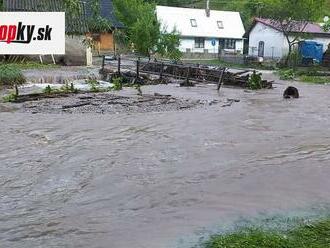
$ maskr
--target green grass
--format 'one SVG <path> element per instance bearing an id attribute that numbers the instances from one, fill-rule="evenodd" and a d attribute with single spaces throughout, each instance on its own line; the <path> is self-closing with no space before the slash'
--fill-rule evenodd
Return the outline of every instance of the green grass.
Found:
<path id="1" fill-rule="evenodd" d="M 0 67 L 2 65 L 6 65 L 13 66 L 22 70 L 33 69 L 43 69 L 52 68 L 56 68 L 60 67 L 59 65 L 51 64 L 43 64 L 31 61 L 27 62 L 23 62 L 11 63 L 0 63 Z"/>
<path id="2" fill-rule="evenodd" d="M 298 80 L 303 82 L 317 84 L 325 84 L 329 83 L 330 85 L 330 77 L 324 76 L 313 76 L 303 75 L 298 78 Z"/>
<path id="3" fill-rule="evenodd" d="M 208 241 L 204 245 L 205 248 L 330 248 L 330 218 L 323 220 L 308 224 L 303 224 L 293 229 L 286 231 L 270 231 L 259 229 L 246 229 L 238 231 L 234 233 L 214 236 Z"/>
<path id="4" fill-rule="evenodd" d="M 308 68 L 287 69 L 282 69 L 277 71 L 276 74 L 279 75 L 280 79 L 283 80 L 294 80 L 303 82 L 308 83 L 319 84 L 323 84 L 330 83 L 330 76 L 326 76 L 328 72 L 323 70 L 318 67 L 310 67 Z"/>
<path id="5" fill-rule="evenodd" d="M 26 80 L 20 68 L 19 69 L 16 65 L 8 64 L 0 64 L 0 86 L 12 86 L 21 84 L 25 83 L 25 79 Z"/>

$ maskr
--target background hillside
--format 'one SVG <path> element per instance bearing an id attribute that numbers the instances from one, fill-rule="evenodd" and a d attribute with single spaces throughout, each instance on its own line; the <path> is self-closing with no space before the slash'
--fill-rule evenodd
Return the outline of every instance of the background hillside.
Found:
<path id="1" fill-rule="evenodd" d="M 262 14 L 263 8 L 260 0 L 210 0 L 210 5 L 211 9 L 220 10 L 226 10 L 239 11 L 247 29 L 251 23 L 254 16 L 258 16 Z M 156 0 L 156 3 L 162 5 L 181 7 L 186 7 L 205 8 L 206 0 Z M 326 0 L 326 7 L 324 10 L 324 15 L 330 16 L 330 0 Z M 153 0 L 147 1 L 150 2 L 154 2 Z"/>

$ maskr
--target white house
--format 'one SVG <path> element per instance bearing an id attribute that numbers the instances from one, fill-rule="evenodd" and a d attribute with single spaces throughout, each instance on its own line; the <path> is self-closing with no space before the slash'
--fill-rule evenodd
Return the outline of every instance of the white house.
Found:
<path id="1" fill-rule="evenodd" d="M 269 19 L 259 18 L 255 18 L 254 22 L 251 28 L 248 33 L 249 39 L 249 56 L 258 57 L 277 59 L 281 58 L 288 53 L 289 47 L 287 40 L 283 33 L 282 33 L 278 23 Z M 325 32 L 322 28 L 320 24 L 312 23 L 308 23 L 305 28 L 303 25 L 301 28 L 297 26 L 297 31 L 303 33 L 302 37 L 306 35 L 306 40 L 312 40 L 317 42 L 323 44 L 324 52 L 326 51 L 330 42 L 330 32 Z M 294 39 L 294 37 L 290 37 L 290 41 Z"/>
<path id="2" fill-rule="evenodd" d="M 181 8 L 161 6 L 157 6 L 156 9 L 157 18 L 161 23 L 163 28 L 170 32 L 176 29 L 180 34 L 181 43 L 179 48 L 181 52 L 196 53 L 207 53 L 216 54 L 221 50 L 232 52 L 243 53 L 243 48 L 244 42 L 243 37 L 245 30 L 239 12 L 223 11 L 217 11 L 205 9 Z"/>

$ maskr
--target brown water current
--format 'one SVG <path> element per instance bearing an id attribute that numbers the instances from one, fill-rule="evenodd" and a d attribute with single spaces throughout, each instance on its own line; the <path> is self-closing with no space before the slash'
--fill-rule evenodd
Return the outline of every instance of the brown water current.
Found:
<path id="1" fill-rule="evenodd" d="M 295 83 L 300 90 L 301 98 L 297 100 L 282 100 L 282 93 L 287 83 L 280 82 L 275 90 L 264 90 L 257 92 L 246 92 L 241 89 L 224 88 L 220 95 L 210 86 L 185 89 L 169 86 L 152 86 L 145 88 L 145 92 L 155 92 L 196 99 L 219 99 L 236 98 L 242 101 L 224 109 L 220 104 L 184 111 L 173 111 L 157 113 L 102 114 L 35 114 L 12 112 L 0 112 L 0 247 L 27 247 L 150 248 L 180 247 L 177 243 L 180 238 L 240 216 L 255 216 L 261 212 L 288 211 L 317 204 L 330 202 L 330 96 L 330 87 Z M 0 111 L 9 110 L 6 104 Z"/>

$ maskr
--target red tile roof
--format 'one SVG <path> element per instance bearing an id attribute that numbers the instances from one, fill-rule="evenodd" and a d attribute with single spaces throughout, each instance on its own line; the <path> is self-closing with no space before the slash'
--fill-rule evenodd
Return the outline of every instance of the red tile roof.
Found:
<path id="1" fill-rule="evenodd" d="M 325 32 L 322 28 L 320 24 L 308 22 L 306 26 L 304 29 L 304 25 L 307 23 L 301 22 L 295 21 L 292 26 L 292 31 L 290 32 L 300 32 L 304 33 L 315 34 L 330 35 L 330 32 Z M 274 29 L 281 31 L 281 29 L 280 22 L 274 20 L 263 18 L 255 18 L 255 22 L 259 22 L 263 24 L 271 27 Z"/>

